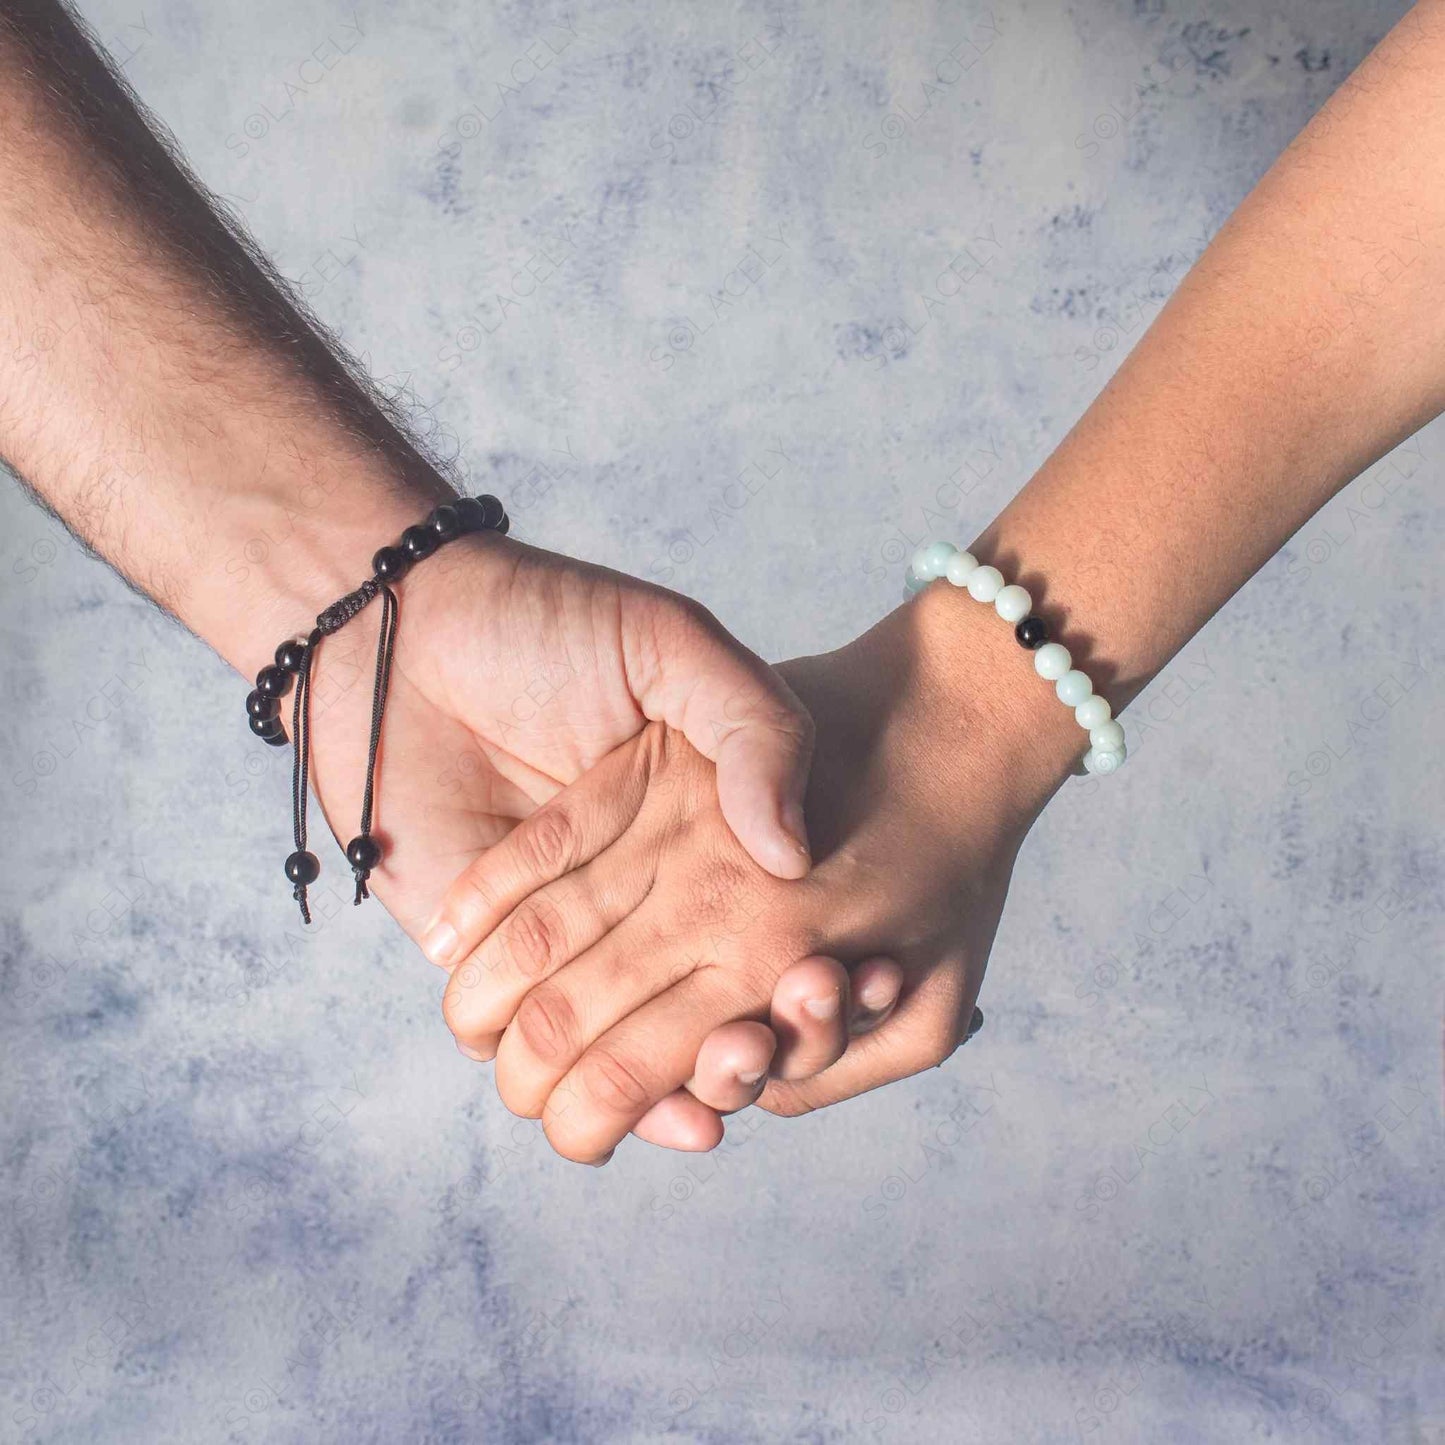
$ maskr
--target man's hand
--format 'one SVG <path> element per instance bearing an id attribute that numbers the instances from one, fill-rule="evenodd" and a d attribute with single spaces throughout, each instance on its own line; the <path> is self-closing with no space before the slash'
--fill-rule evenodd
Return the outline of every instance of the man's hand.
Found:
<path id="1" fill-rule="evenodd" d="M 472 952 L 454 971 L 443 1006 L 448 1023 L 464 1047 L 495 1052 L 498 1089 L 514 1112 L 542 1119 L 551 1142 L 565 1157 L 588 1162 L 604 1156 L 653 1105 L 687 1079 L 704 1037 L 725 1021 L 768 1018 L 776 987 L 795 960 L 820 954 L 862 960 L 887 952 L 902 965 L 904 997 L 891 1016 L 810 1082 L 771 1082 L 760 1102 L 778 1112 L 799 1113 L 941 1063 L 966 1038 L 1018 845 L 1079 751 L 1079 731 L 992 613 L 941 585 L 843 650 L 782 669 L 819 724 L 807 805 L 819 862 L 807 879 L 785 883 L 766 875 L 736 846 L 713 801 L 712 768 L 684 740 L 658 726 L 644 730 L 478 860 L 448 893 L 444 914 Z"/>
<path id="2" fill-rule="evenodd" d="M 783 878 L 800 876 L 809 863 L 798 830 L 812 736 L 811 720 L 778 674 L 730 638 L 702 608 L 661 588 L 491 535 L 455 541 L 400 582 L 401 627 L 379 757 L 375 831 L 385 850 L 369 886 L 440 967 L 452 967 L 461 944 L 446 916 L 432 921 L 447 885 L 540 805 L 654 720 L 676 730 L 715 762 L 718 810 L 763 869 Z M 367 613 L 321 645 L 315 667 L 313 781 L 332 831 L 342 840 L 354 834 L 365 777 L 376 625 Z M 710 1148 L 722 1134 L 716 1111 L 737 1109 L 755 1097 L 775 1052 L 769 1029 L 729 1026 L 707 1041 L 689 1074 L 693 1089 L 665 1102 L 641 1132 L 653 1142 L 679 1148 Z M 792 1029 L 780 1018 L 786 1046 L 777 1068 L 808 1068 L 820 1051 L 811 1040 L 826 1024 L 803 1013 Z M 575 848 L 591 845 L 542 824 L 526 841 L 538 867 L 568 868 Z M 813 996 L 846 998 L 825 960 L 795 979 L 796 1011 Z M 346 865 L 340 854 L 322 851 L 323 868 Z M 285 906 L 278 851 L 275 882 L 278 908 Z"/>
<path id="3" fill-rule="evenodd" d="M 451 966 L 456 942 L 444 920 L 425 928 L 449 880 L 540 805 L 653 720 L 675 728 L 716 765 L 719 807 L 742 847 L 767 871 L 780 878 L 800 878 L 810 865 L 802 832 L 802 800 L 811 749 L 812 721 L 777 673 L 731 638 L 704 609 L 684 598 L 626 576 L 485 534 L 459 540 L 421 564 L 399 584 L 401 622 L 378 769 L 376 829 L 385 846 L 374 889 L 437 965 Z M 323 807 L 339 838 L 354 832 L 363 783 L 377 621 L 365 614 L 318 649 L 314 697 L 334 702 L 316 722 L 313 775 Z M 537 834 L 533 840 L 558 869 L 568 866 L 572 840 Z"/>
<path id="4" fill-rule="evenodd" d="M 371 573 L 371 555 L 451 493 L 387 405 L 284 290 L 252 244 L 221 216 L 154 130 L 63 3 L 22 0 L 0 8 L 0 455 L 97 552 L 248 676 L 269 662 L 274 646 Z M 388 851 L 376 887 L 407 928 L 419 935 L 446 879 L 520 817 L 652 719 L 667 719 L 716 761 L 723 813 L 761 867 L 788 878 L 806 870 L 800 804 L 809 748 L 809 719 L 779 679 L 692 604 L 644 585 L 492 539 L 473 538 L 446 549 L 402 582 L 399 652 L 383 733 L 376 828 Z M 315 676 L 315 777 L 323 804 L 344 838 L 355 830 L 363 781 L 375 620 L 363 617 L 324 643 Z M 699 1062 L 699 1091 L 706 1096 L 710 1069 L 756 1074 L 772 1056 L 772 1035 L 759 1029 L 725 1031 Z M 682 1094 L 652 1121 L 650 1137 L 707 1144 L 718 1132 L 717 1116 Z"/>

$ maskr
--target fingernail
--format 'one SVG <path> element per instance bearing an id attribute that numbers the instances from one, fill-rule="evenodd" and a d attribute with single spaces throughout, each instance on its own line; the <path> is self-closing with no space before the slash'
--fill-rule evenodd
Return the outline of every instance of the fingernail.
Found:
<path id="1" fill-rule="evenodd" d="M 763 1078 L 767 1071 L 766 1069 L 759 1069 L 754 1071 L 739 1072 L 736 1076 L 740 1083 L 750 1087 L 756 1084 Z"/>
<path id="2" fill-rule="evenodd" d="M 864 1007 L 871 1012 L 880 1012 L 891 1004 L 895 996 L 896 990 L 893 984 L 883 979 L 874 979 L 865 985 L 859 992 L 859 1000 Z"/>
<path id="3" fill-rule="evenodd" d="M 476 1050 L 458 1041 L 455 1044 L 459 1052 L 471 1060 L 478 1062 L 491 1062 L 495 1054 Z"/>
<path id="4" fill-rule="evenodd" d="M 822 1020 L 833 1017 L 837 1013 L 839 1006 L 839 994 L 835 992 L 824 996 L 807 999 L 803 1003 L 803 1009 L 815 1018 Z"/>
<path id="5" fill-rule="evenodd" d="M 608 1151 L 605 1155 L 598 1159 L 592 1161 L 588 1161 L 589 1167 L 600 1168 L 609 1162 L 615 1153 L 615 1149 Z"/>
<path id="6" fill-rule="evenodd" d="M 785 805 L 782 814 L 782 822 L 785 830 L 793 840 L 796 852 L 805 859 L 811 858 L 805 820 L 802 806 L 795 801 Z"/>
<path id="7" fill-rule="evenodd" d="M 459 939 L 455 929 L 444 920 L 436 920 L 426 929 L 421 942 L 422 949 L 431 962 L 440 967 L 447 967 L 453 962 L 458 948 Z"/>

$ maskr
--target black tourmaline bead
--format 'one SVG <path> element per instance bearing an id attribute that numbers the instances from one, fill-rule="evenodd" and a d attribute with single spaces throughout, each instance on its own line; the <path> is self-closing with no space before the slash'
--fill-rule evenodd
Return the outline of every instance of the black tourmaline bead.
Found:
<path id="1" fill-rule="evenodd" d="M 284 737 L 283 725 L 279 717 L 273 716 L 264 718 L 255 716 L 249 717 L 249 725 L 252 732 L 259 737 L 270 741 L 279 735 Z"/>
<path id="2" fill-rule="evenodd" d="M 461 518 L 455 506 L 450 504 L 442 504 L 433 510 L 425 524 L 434 535 L 439 542 L 446 542 L 458 536 L 463 528 Z"/>
<path id="3" fill-rule="evenodd" d="M 1029 650 L 1035 650 L 1049 640 L 1047 626 L 1041 618 L 1031 615 L 1019 622 L 1015 629 L 1015 636 L 1020 645 Z"/>
<path id="4" fill-rule="evenodd" d="M 250 718 L 263 720 L 275 718 L 279 710 L 279 699 L 254 689 L 246 698 L 246 709 Z"/>
<path id="5" fill-rule="evenodd" d="M 259 692 L 274 698 L 280 698 L 290 691 L 293 681 L 293 675 L 281 666 L 269 666 L 262 669 L 256 680 L 256 687 Z"/>
<path id="6" fill-rule="evenodd" d="M 381 848 L 369 834 L 362 834 L 352 839 L 346 849 L 346 857 L 353 867 L 365 871 L 375 868 L 381 859 Z"/>
<path id="7" fill-rule="evenodd" d="M 294 884 L 308 885 L 314 882 L 319 875 L 320 867 L 318 859 L 308 851 L 298 851 L 289 855 L 284 865 L 286 877 Z"/>
<path id="8" fill-rule="evenodd" d="M 404 575 L 410 566 L 410 558 L 400 547 L 383 547 L 373 556 L 372 563 L 374 575 L 382 581 L 397 581 Z"/>
<path id="9" fill-rule="evenodd" d="M 263 739 L 267 744 L 276 747 L 282 747 L 287 745 L 289 740 L 283 728 L 278 728 L 276 733 Z"/>
<path id="10" fill-rule="evenodd" d="M 463 532 L 473 532 L 481 530 L 485 527 L 485 512 L 481 500 L 475 497 L 464 496 L 453 505 L 461 521 Z"/>
<path id="11" fill-rule="evenodd" d="M 413 525 L 404 531 L 401 538 L 401 545 L 412 562 L 423 560 L 431 555 L 439 545 L 439 541 L 434 531 L 424 525 Z"/>
<path id="12" fill-rule="evenodd" d="M 507 535 L 510 528 L 510 520 L 504 513 L 495 527 L 495 531 L 500 535 Z"/>
<path id="13" fill-rule="evenodd" d="M 494 529 L 499 527 L 505 515 L 505 510 L 500 500 L 493 495 L 485 494 L 478 499 L 482 510 L 483 519 L 480 525 L 486 529 Z"/>
<path id="14" fill-rule="evenodd" d="M 307 643 L 301 639 L 292 639 L 282 643 L 276 650 L 275 657 L 276 665 L 292 673 L 298 673 L 307 650 Z"/>

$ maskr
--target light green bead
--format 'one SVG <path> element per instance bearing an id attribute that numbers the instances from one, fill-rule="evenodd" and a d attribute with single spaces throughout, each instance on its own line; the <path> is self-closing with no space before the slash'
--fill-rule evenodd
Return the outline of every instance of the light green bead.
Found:
<path id="1" fill-rule="evenodd" d="M 1056 681 L 1056 692 L 1060 701 L 1071 708 L 1076 707 L 1092 694 L 1092 684 L 1088 675 L 1074 668 L 1066 673 Z"/>
<path id="2" fill-rule="evenodd" d="M 1056 682 L 1070 670 L 1072 661 L 1069 651 L 1061 644 L 1054 642 L 1042 644 L 1034 653 L 1034 665 L 1037 673 L 1043 679 Z"/>
<path id="3" fill-rule="evenodd" d="M 1107 776 L 1123 765 L 1127 755 L 1126 750 L 1122 748 L 1115 750 L 1101 750 L 1092 746 L 1085 755 L 1083 761 L 1085 769 L 1089 774 Z"/>
<path id="4" fill-rule="evenodd" d="M 1004 586 L 1004 579 L 998 569 L 990 565 L 982 565 L 972 572 L 966 584 L 966 588 L 972 598 L 982 603 L 992 604 Z"/>
<path id="5" fill-rule="evenodd" d="M 1125 744 L 1125 735 L 1122 726 L 1116 721 L 1110 720 L 1090 730 L 1090 742 L 1093 747 L 1102 751 L 1114 751 L 1122 749 Z"/>
<path id="6" fill-rule="evenodd" d="M 972 575 L 979 567 L 977 560 L 969 551 L 957 551 L 948 561 L 944 574 L 952 586 L 965 587 Z"/>
<path id="7" fill-rule="evenodd" d="M 1015 583 L 1003 587 L 993 599 L 996 612 L 1003 621 L 1015 625 L 1029 615 L 1032 607 L 1031 597 L 1027 590 Z"/>
<path id="8" fill-rule="evenodd" d="M 1094 693 L 1075 708 L 1076 721 L 1086 730 L 1090 731 L 1108 722 L 1112 716 L 1111 707 L 1107 700 Z"/>
<path id="9" fill-rule="evenodd" d="M 923 544 L 914 553 L 910 566 L 913 575 L 925 581 L 930 581 L 943 575 L 949 560 L 957 550 L 952 544 L 942 541 L 931 541 Z"/>

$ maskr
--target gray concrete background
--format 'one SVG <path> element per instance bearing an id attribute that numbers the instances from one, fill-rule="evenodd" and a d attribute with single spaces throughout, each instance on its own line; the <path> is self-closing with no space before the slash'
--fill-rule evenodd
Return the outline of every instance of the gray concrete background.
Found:
<path id="1" fill-rule="evenodd" d="M 1440 748 L 1444 432 L 1433 426 L 1349 488 L 1259 575 L 1130 711 L 1135 756 L 1118 782 L 1067 789 L 1026 847 L 986 988 L 987 1032 L 944 1069 L 802 1122 L 743 1115 L 719 1153 L 695 1160 L 629 1145 L 601 1172 L 562 1165 L 453 1049 L 438 1014 L 438 980 L 380 911 L 337 907 L 305 938 L 257 872 L 286 813 L 286 764 L 234 728 L 237 682 L 6 487 L 0 494 L 5 776 L 0 1438 L 55 1441 L 1049 1441 L 1445 1441 L 1442 1311 Z M 938 5 L 462 4 L 86 0 L 84 10 L 211 184 L 470 479 L 508 497 L 522 535 L 692 592 L 770 658 L 839 644 L 895 603 L 906 548 L 928 531 L 979 529 L 1064 433 L 1230 208 L 1400 11 L 1387 3 Z"/>

